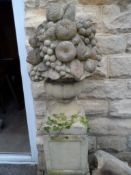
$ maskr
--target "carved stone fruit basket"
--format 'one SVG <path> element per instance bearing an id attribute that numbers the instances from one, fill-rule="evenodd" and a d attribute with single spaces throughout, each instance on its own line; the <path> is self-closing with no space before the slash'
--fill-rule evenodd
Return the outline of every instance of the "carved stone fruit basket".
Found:
<path id="1" fill-rule="evenodd" d="M 70 97 L 78 95 L 81 91 L 76 88 L 78 81 L 78 87 L 81 81 L 87 77 L 90 77 L 95 72 L 98 65 L 99 65 L 100 57 L 97 46 L 97 42 L 95 38 L 96 29 L 95 28 L 95 24 L 92 20 L 88 19 L 75 19 L 75 6 L 69 2 L 65 4 L 61 2 L 57 3 L 52 1 L 46 8 L 46 16 L 47 20 L 37 27 L 36 31 L 32 37 L 29 40 L 30 46 L 31 44 L 32 50 L 28 53 L 27 62 L 33 65 L 29 73 L 30 77 L 32 81 L 41 81 L 46 80 L 45 83 L 48 82 L 46 86 L 50 88 L 54 84 L 58 84 L 59 88 L 61 85 L 61 91 L 58 95 L 58 98 L 67 98 L 66 96 Z M 74 90 L 74 94 L 68 91 L 70 83 Z M 54 95 L 55 90 L 51 92 L 48 91 L 48 88 L 46 88 L 50 95 L 56 96 L 56 92 Z M 64 89 L 62 88 L 64 83 Z"/>

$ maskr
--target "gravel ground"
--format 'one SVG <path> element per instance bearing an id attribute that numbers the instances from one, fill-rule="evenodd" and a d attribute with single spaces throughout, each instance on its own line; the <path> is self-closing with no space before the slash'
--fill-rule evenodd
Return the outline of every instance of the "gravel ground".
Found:
<path id="1" fill-rule="evenodd" d="M 0 165 L 0 175 L 37 175 L 37 170 L 36 166 L 32 165 Z"/>

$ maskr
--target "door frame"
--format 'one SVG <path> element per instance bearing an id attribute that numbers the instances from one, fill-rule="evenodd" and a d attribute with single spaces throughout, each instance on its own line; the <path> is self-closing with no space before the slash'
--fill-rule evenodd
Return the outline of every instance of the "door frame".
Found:
<path id="1" fill-rule="evenodd" d="M 36 125 L 35 114 L 33 104 L 33 100 L 31 90 L 31 83 L 28 75 L 26 59 L 27 54 L 25 44 L 25 39 L 24 20 L 24 0 L 12 0 L 12 6 L 13 10 L 15 27 L 17 43 L 18 48 L 18 52 L 20 60 L 20 67 L 22 80 L 24 96 L 26 112 L 27 123 L 28 127 L 29 140 L 30 144 L 30 153 L 25 154 L 27 153 L 21 154 L 23 153 L 18 154 L 12 153 L 14 154 L 8 153 L 4 153 L 0 154 L 0 163 L 5 164 L 3 163 L 14 164 L 36 164 L 38 161 L 37 151 L 36 142 Z"/>

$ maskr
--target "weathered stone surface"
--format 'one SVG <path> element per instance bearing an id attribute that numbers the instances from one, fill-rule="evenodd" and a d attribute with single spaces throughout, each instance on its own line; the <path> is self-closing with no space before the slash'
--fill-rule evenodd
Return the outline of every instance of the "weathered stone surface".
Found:
<path id="1" fill-rule="evenodd" d="M 25 27 L 28 28 L 35 28 L 42 23 L 45 18 L 44 19 L 45 13 L 46 12 L 42 9 L 38 8 L 35 9 L 27 10 L 25 14 Z"/>
<path id="2" fill-rule="evenodd" d="M 66 84 L 54 83 L 54 84 L 46 82 L 45 85 L 45 90 L 47 95 L 51 97 L 55 97 L 57 99 L 70 99 L 75 97 L 79 95 L 83 89 L 83 81 L 79 82 L 74 82 Z"/>
<path id="3" fill-rule="evenodd" d="M 89 123 L 90 129 L 90 133 L 94 134 L 95 135 L 120 135 L 122 136 L 131 134 L 131 119 L 116 119 L 100 118 L 96 118 L 94 119 L 90 119 Z"/>
<path id="4" fill-rule="evenodd" d="M 103 78 L 108 77 L 108 60 L 106 56 L 103 56 L 99 64 L 99 66 L 97 66 L 97 67 L 94 74 L 92 75 L 94 75 L 93 78 L 95 78 L 95 76 L 100 78 L 105 77 Z"/>
<path id="5" fill-rule="evenodd" d="M 51 100 L 47 102 L 47 113 L 50 115 L 55 114 L 64 113 L 68 116 L 71 116 L 72 114 L 76 114 L 80 112 L 81 112 L 81 107 L 80 103 L 79 103 L 76 101 L 69 101 L 67 100 L 66 102 L 66 100 L 62 102 L 61 100 L 61 102 L 53 100 Z"/>
<path id="6" fill-rule="evenodd" d="M 45 93 L 44 86 L 44 82 L 42 81 L 38 82 L 31 82 L 32 94 L 34 99 L 37 100 L 44 100 Z"/>
<path id="7" fill-rule="evenodd" d="M 50 71 L 49 69 L 48 76 L 49 78 L 53 80 L 56 80 L 60 78 L 60 74 L 54 70 L 52 68 Z"/>
<path id="8" fill-rule="evenodd" d="M 129 53 L 131 53 L 131 34 L 127 34 L 126 36 L 127 42 L 127 47 L 126 51 Z"/>
<path id="9" fill-rule="evenodd" d="M 120 77 L 122 78 L 131 77 L 131 55 L 127 55 L 125 54 L 123 55 L 114 55 L 110 57 L 109 58 L 109 76 L 112 77 Z"/>
<path id="10" fill-rule="evenodd" d="M 105 27 L 108 31 L 116 33 L 117 32 L 130 32 L 131 30 L 131 14 L 130 10 L 127 10 L 119 14 L 113 19 L 109 22 L 109 19 L 107 22 L 105 19 L 104 23 Z"/>
<path id="11" fill-rule="evenodd" d="M 128 165 L 127 163 L 123 162 L 110 154 L 100 150 L 98 150 L 95 154 L 95 159 L 97 163 L 97 168 L 93 171 L 93 175 L 108 175 L 106 174 L 115 175 L 131 175 L 131 169 Z"/>
<path id="12" fill-rule="evenodd" d="M 127 99 L 123 100 L 113 101 L 110 103 L 110 116 L 113 117 L 129 118 L 131 118 L 131 99 L 129 100 L 125 100 Z"/>
<path id="13" fill-rule="evenodd" d="M 96 150 L 96 137 L 92 136 L 88 136 L 88 148 L 89 152 L 91 152 L 95 150 Z"/>
<path id="14" fill-rule="evenodd" d="M 80 80 L 82 76 L 84 71 L 84 67 L 82 63 L 78 60 L 73 60 L 71 64 L 71 72 L 74 77 L 76 80 Z"/>
<path id="15" fill-rule="evenodd" d="M 96 37 L 97 39 L 100 51 L 103 54 L 116 54 L 125 52 L 126 48 L 126 40 L 124 36 L 122 35 L 97 35 Z"/>
<path id="16" fill-rule="evenodd" d="M 83 91 L 80 95 L 80 98 L 84 98 L 84 99 L 88 98 L 103 99 L 111 99 L 115 100 L 118 99 L 131 98 L 131 80 L 129 79 L 123 79 L 105 80 L 90 80 L 86 79 L 84 82 L 84 86 Z"/>
<path id="17" fill-rule="evenodd" d="M 119 3 L 117 4 L 121 3 L 126 5 L 126 4 L 130 2 L 128 0 L 124 0 L 124 4 L 123 1 L 119 0 L 114 0 L 116 1 L 112 0 L 78 0 L 80 4 L 81 3 L 85 5 L 88 4 L 86 5 L 91 4 L 95 5 L 94 4 L 96 5 L 109 4 L 115 3 L 116 4 Z"/>
<path id="18" fill-rule="evenodd" d="M 46 114 L 46 106 L 44 101 L 34 101 L 35 113 L 37 116 L 43 116 L 43 118 Z"/>
<path id="19" fill-rule="evenodd" d="M 24 0 L 25 6 L 27 8 L 32 8 L 36 7 L 37 2 L 35 1 L 37 0 Z"/>
<path id="20" fill-rule="evenodd" d="M 129 163 L 130 165 L 131 163 L 131 156 L 130 151 L 124 152 L 126 151 L 122 152 L 121 152 L 117 154 L 115 154 L 115 156 L 124 161 Z"/>
<path id="21" fill-rule="evenodd" d="M 110 22 L 117 17 L 120 13 L 120 7 L 118 5 L 114 4 L 110 5 L 104 5 L 102 10 L 103 14 L 103 20 L 105 23 L 109 23 Z"/>
<path id="22" fill-rule="evenodd" d="M 125 151 L 127 148 L 127 139 L 126 137 L 116 136 L 107 136 L 109 137 L 105 136 L 99 136 L 101 137 L 97 137 L 97 149 L 102 149 L 106 150 L 110 151 L 108 150 L 115 151 L 119 151 L 117 152 L 121 151 Z"/>
<path id="23" fill-rule="evenodd" d="M 108 102 L 104 100 L 83 100 L 85 101 L 81 100 L 81 104 L 83 104 L 83 106 L 85 113 L 88 117 L 95 116 L 107 116 L 108 110 Z"/>
<path id="24" fill-rule="evenodd" d="M 128 147 L 131 151 L 131 136 L 128 136 L 128 138 L 127 142 L 128 140 L 127 145 Z"/>
<path id="25" fill-rule="evenodd" d="M 76 16 L 76 18 L 79 18 L 80 17 L 93 19 L 93 21 L 97 21 L 98 22 L 100 15 L 100 11 L 98 6 L 91 5 L 85 6 L 81 5 L 77 5 L 76 8 L 76 13 L 77 11 Z"/>

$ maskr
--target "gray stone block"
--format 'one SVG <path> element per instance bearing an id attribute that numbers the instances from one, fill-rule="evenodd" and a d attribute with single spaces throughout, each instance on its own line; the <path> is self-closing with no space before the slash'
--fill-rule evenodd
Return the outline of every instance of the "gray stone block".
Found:
<path id="1" fill-rule="evenodd" d="M 119 99 L 130 99 L 131 97 L 131 80 L 129 79 L 121 79 L 99 80 L 90 80 L 86 79 L 84 83 L 84 90 L 82 92 L 79 97 L 83 99 L 91 98 L 100 99 L 110 99 L 114 100 Z"/>
<path id="2" fill-rule="evenodd" d="M 104 100 L 85 100 L 80 102 L 82 103 L 80 104 L 83 104 L 83 106 L 85 113 L 88 117 L 96 116 L 99 117 L 103 116 L 107 116 L 108 110 L 108 102 Z"/>
<path id="3" fill-rule="evenodd" d="M 129 54 L 126 54 L 122 55 L 114 55 L 110 57 L 109 58 L 109 76 L 114 78 L 115 77 L 119 77 L 124 78 L 129 77 L 127 78 L 131 77 L 131 55 Z"/>
<path id="4" fill-rule="evenodd" d="M 131 136 L 128 136 L 128 143 L 127 144 L 129 149 L 131 150 Z"/>
<path id="5" fill-rule="evenodd" d="M 131 119 L 117 119 L 101 118 L 93 118 L 95 119 L 90 119 L 89 124 L 90 129 L 90 133 L 94 135 L 110 135 L 123 136 L 130 135 L 131 133 Z"/>
<path id="6" fill-rule="evenodd" d="M 101 53 L 104 54 L 116 54 L 125 52 L 126 48 L 126 40 L 124 36 L 125 35 L 98 35 L 96 36 L 100 50 Z"/>
<path id="7" fill-rule="evenodd" d="M 126 137 L 116 136 L 99 136 L 101 137 L 97 137 L 97 149 L 102 149 L 110 151 L 108 150 L 117 151 L 119 152 L 120 151 L 125 151 L 127 148 L 127 139 Z"/>
<path id="8" fill-rule="evenodd" d="M 126 99 L 124 100 L 112 101 L 110 104 L 110 110 L 109 108 L 110 113 L 111 118 L 112 117 L 127 118 L 131 118 L 131 99 Z"/>

